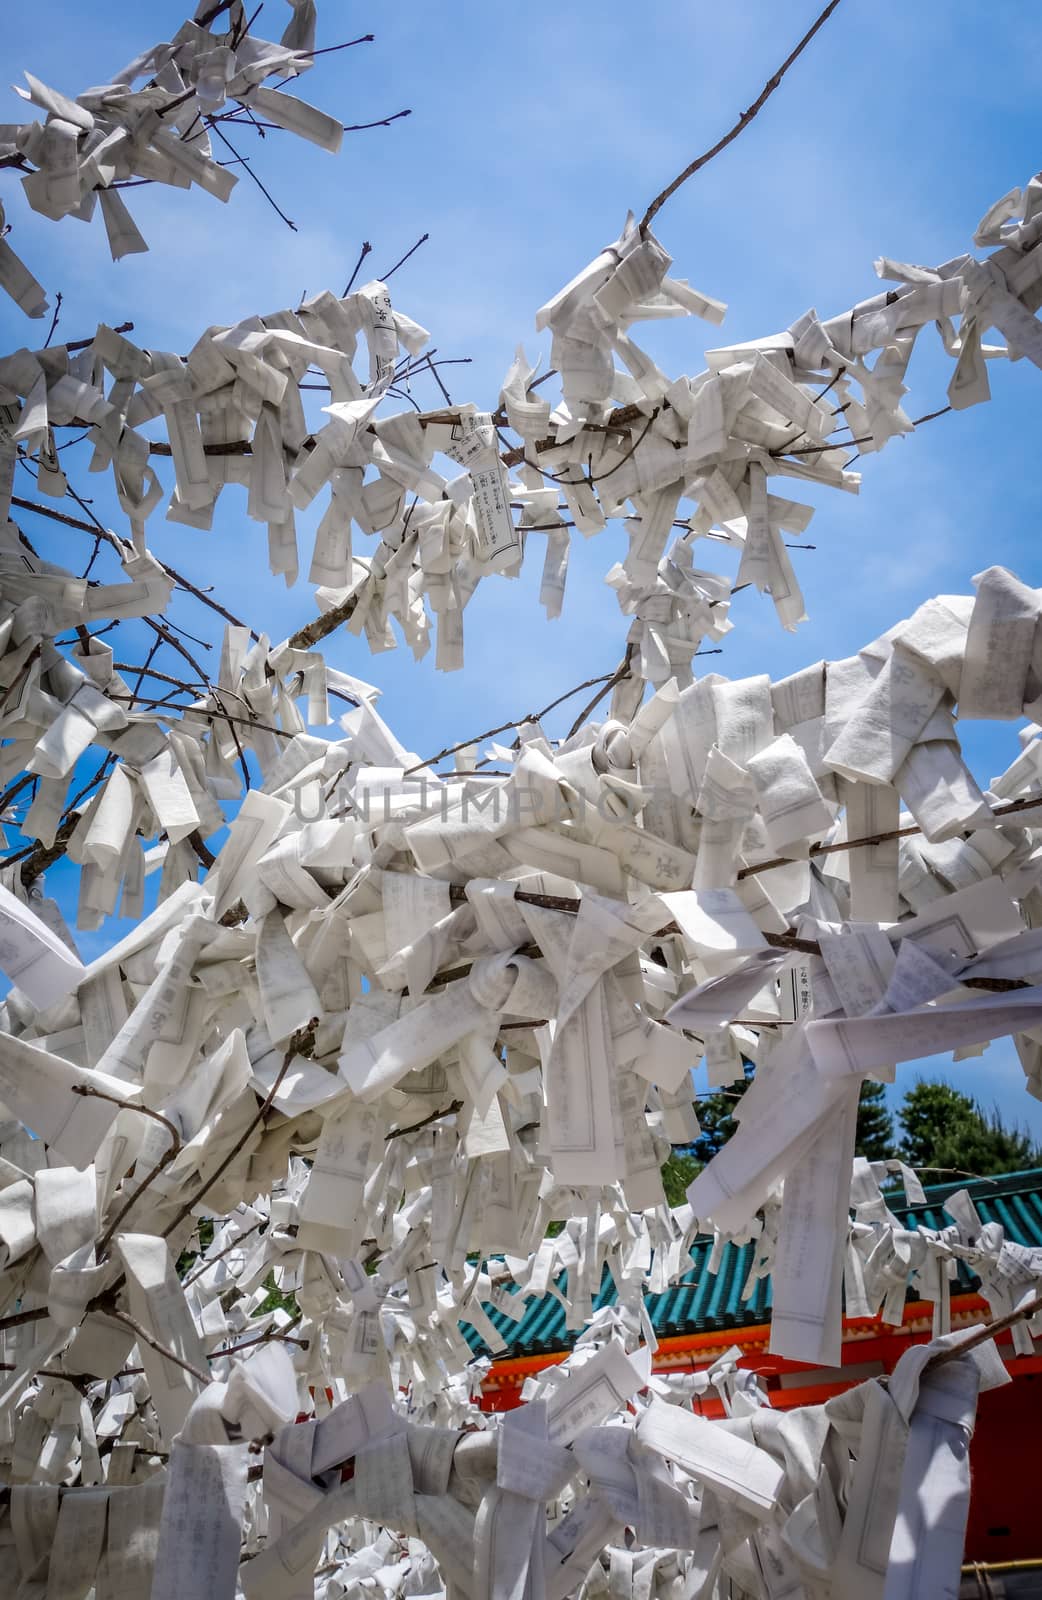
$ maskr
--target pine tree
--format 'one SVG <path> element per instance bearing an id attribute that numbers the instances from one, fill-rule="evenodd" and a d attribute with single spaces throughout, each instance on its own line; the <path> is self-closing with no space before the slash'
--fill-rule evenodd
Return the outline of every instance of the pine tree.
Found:
<path id="1" fill-rule="evenodd" d="M 1042 1161 L 1042 1152 L 1024 1128 L 1007 1128 L 996 1110 L 986 1113 L 975 1100 L 948 1085 L 920 1080 L 905 1095 L 899 1115 L 903 1133 L 901 1152 L 908 1164 L 917 1170 L 942 1169 L 984 1176 L 1030 1168 Z"/>
<path id="2" fill-rule="evenodd" d="M 668 1204 L 674 1207 L 684 1204 L 686 1200 L 686 1189 L 701 1169 L 704 1163 L 691 1154 L 674 1151 L 662 1167 L 661 1171 L 665 1196 Z"/>
<path id="3" fill-rule="evenodd" d="M 736 1126 L 733 1115 L 737 1103 L 753 1080 L 755 1070 L 751 1061 L 743 1060 L 745 1079 L 708 1094 L 697 1100 L 696 1109 L 701 1131 L 699 1139 L 684 1150 L 701 1165 L 707 1163 L 734 1133 Z"/>
<path id="4" fill-rule="evenodd" d="M 871 1161 L 879 1161 L 894 1156 L 897 1144 L 893 1120 L 886 1102 L 886 1090 L 882 1083 L 866 1079 L 862 1086 L 858 1108 L 855 1153 Z"/>

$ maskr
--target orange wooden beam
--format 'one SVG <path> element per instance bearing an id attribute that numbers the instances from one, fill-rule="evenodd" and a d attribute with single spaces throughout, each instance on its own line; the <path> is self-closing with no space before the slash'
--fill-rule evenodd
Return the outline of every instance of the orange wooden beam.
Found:
<path id="1" fill-rule="evenodd" d="M 782 1409 L 817 1401 L 841 1392 L 859 1379 L 824 1378 L 821 1368 L 769 1354 L 770 1323 L 735 1328 L 670 1336 L 661 1339 L 653 1359 L 653 1371 L 660 1374 L 701 1370 L 735 1345 L 742 1351 L 740 1365 L 754 1368 L 769 1379 L 773 1404 Z M 843 1366 L 858 1366 L 877 1361 L 890 1371 L 907 1345 L 927 1341 L 932 1335 L 933 1305 L 927 1301 L 907 1302 L 900 1327 L 884 1324 L 880 1318 L 843 1319 Z M 505 1409 L 517 1404 L 524 1379 L 564 1360 L 570 1352 L 564 1351 L 495 1359 L 483 1385 L 482 1403 L 486 1409 Z M 976 1293 L 952 1296 L 951 1313 L 953 1326 L 979 1321 L 987 1312 L 986 1302 Z M 1015 1371 L 1034 1371 L 1037 1358 L 1027 1357 L 1016 1361 Z M 714 1396 L 703 1399 L 706 1416 L 723 1410 Z M 776 1381 L 783 1375 L 797 1378 L 805 1372 L 808 1382 L 779 1386 Z"/>

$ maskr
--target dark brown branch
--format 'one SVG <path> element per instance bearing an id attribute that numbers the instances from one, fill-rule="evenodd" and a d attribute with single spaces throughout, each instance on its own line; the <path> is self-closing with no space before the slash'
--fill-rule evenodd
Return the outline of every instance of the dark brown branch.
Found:
<path id="1" fill-rule="evenodd" d="M 189 715 L 209 720 L 220 720 L 245 726 L 258 731 L 268 732 L 280 737 L 288 738 L 293 737 L 287 731 L 253 718 L 239 717 L 219 709 L 197 707 L 193 705 L 185 706 L 169 705 L 166 701 L 127 695 L 113 694 L 108 697 L 117 702 L 131 702 L 138 706 L 165 711 L 169 717 Z"/>
<path id="2" fill-rule="evenodd" d="M 236 1249 L 247 1238 L 254 1233 L 262 1226 L 261 1222 L 257 1222 L 234 1239 L 214 1256 L 205 1258 L 201 1256 L 195 1269 L 182 1280 L 182 1288 L 186 1288 L 203 1276 L 208 1269 Z"/>
<path id="3" fill-rule="evenodd" d="M 204 454 L 213 456 L 252 455 L 252 447 L 249 440 L 234 440 L 226 443 L 211 443 L 202 445 Z M 155 441 L 149 443 L 149 454 L 167 457 L 172 456 L 172 448 L 167 441 Z"/>
<path id="4" fill-rule="evenodd" d="M 47 1307 L 43 1306 L 29 1310 L 17 1312 L 0 1318 L 0 1332 L 48 1318 L 49 1312 Z"/>
<path id="5" fill-rule="evenodd" d="M 64 855 L 73 832 L 79 820 L 78 815 L 74 814 L 60 824 L 56 831 L 53 844 L 45 845 L 38 841 L 33 845 L 24 858 L 20 872 L 20 881 L 24 887 L 29 888 L 50 866 Z M 18 857 L 7 857 L 8 861 L 18 860 Z"/>
<path id="6" fill-rule="evenodd" d="M 918 825 L 912 824 L 901 828 L 884 831 L 876 834 L 826 843 L 817 843 L 810 846 L 808 854 L 811 859 L 828 854 L 892 841 L 918 834 L 922 831 Z M 1042 809 L 1042 795 L 1025 797 L 990 808 L 993 817 L 1001 818 L 1032 809 Z M 740 879 L 785 866 L 793 865 L 808 858 L 777 857 L 739 869 L 737 875 Z"/>
<path id="7" fill-rule="evenodd" d="M 793 450 L 787 446 L 777 448 L 768 453 L 776 459 L 788 456 L 803 456 L 825 453 L 836 450 L 844 450 L 873 441 L 873 435 L 867 435 Z M 911 427 L 915 428 L 949 413 L 953 408 L 950 404 L 913 420 Z"/>
<path id="8" fill-rule="evenodd" d="M 600 703 L 612 689 L 630 675 L 630 668 L 634 647 L 629 645 L 619 666 L 604 685 L 579 714 L 568 731 L 567 738 L 573 737 Z"/>
<path id="9" fill-rule="evenodd" d="M 310 1341 L 291 1338 L 289 1330 L 300 1323 L 303 1314 L 298 1310 L 282 1328 L 271 1328 L 231 1346 L 213 1352 L 207 1359 L 215 1360 L 267 1342 L 282 1341 L 307 1347 Z"/>
<path id="10" fill-rule="evenodd" d="M 91 1380 L 79 1375 L 74 1375 L 54 1369 L 42 1368 L 36 1374 L 37 1378 L 67 1382 L 82 1394 L 86 1394 L 87 1389 Z M 0 1360 L 0 1370 L 9 1371 L 14 1371 L 18 1370 L 17 1364 Z"/>
<path id="11" fill-rule="evenodd" d="M 514 897 L 517 901 L 570 915 L 578 915 L 582 902 L 580 898 L 541 894 L 517 889 Z M 801 938 L 790 932 L 777 933 L 760 931 L 765 943 L 777 949 L 795 953 L 820 956 L 821 948 L 818 941 Z M 973 988 L 988 992 L 1003 993 L 1032 986 L 1022 980 L 996 979 L 953 976 L 952 985 Z M 466 975 L 470 968 L 468 964 L 435 975 L 430 983 L 441 985 Z M 671 921 L 646 936 L 652 940 L 678 935 L 682 931 L 678 923 Z M 449 893 L 451 904 L 466 904 L 466 894 L 463 887 L 451 884 Z M 734 1018 L 735 1022 L 760 1027 L 779 1025 L 764 1019 Z M 504 1024 L 500 1027 L 539 1027 L 541 1022 Z M 525 947 L 520 953 L 538 955 L 538 945 Z"/>
<path id="12" fill-rule="evenodd" d="M 392 1130 L 385 1135 L 385 1142 L 414 1133 L 442 1118 L 456 1114 L 463 1109 L 463 1100 L 455 1099 L 446 1107 L 433 1112 L 419 1121 L 406 1127 Z"/>
<path id="13" fill-rule="evenodd" d="M 307 52 L 301 52 L 309 59 L 315 59 L 331 53 L 336 53 L 363 43 L 374 42 L 375 36 L 370 33 L 342 43 Z"/>
<path id="14" fill-rule="evenodd" d="M 163 1237 L 167 1238 L 196 1207 L 243 1150 L 255 1131 L 262 1123 L 295 1056 L 314 1043 L 317 1018 L 293 1035 L 282 1064 L 267 1096 L 252 1119 L 229 1153 L 195 1193 L 180 1207 L 172 1220 L 163 1230 Z"/>
<path id="15" fill-rule="evenodd" d="M 199 830 L 195 829 L 187 837 L 197 857 L 207 871 L 214 865 L 216 858 L 205 842 Z"/>
<path id="16" fill-rule="evenodd" d="M 647 435 L 660 412 L 661 407 L 655 407 L 645 421 L 645 425 L 618 462 L 604 472 L 594 475 L 591 470 L 588 477 L 580 477 L 576 479 L 570 479 L 561 474 L 546 473 L 545 476 L 564 486 L 592 486 L 609 478 L 630 460 Z"/>
<path id="17" fill-rule="evenodd" d="M 20 861 L 25 861 L 21 880 L 26 887 L 66 852 L 69 838 L 79 819 L 78 807 L 80 802 L 101 782 L 114 758 L 111 753 L 105 757 L 95 774 L 66 807 L 62 814 L 53 845 L 45 846 L 39 841 L 23 850 L 2 858 L 3 865 L 12 865 Z"/>
<path id="18" fill-rule="evenodd" d="M 70 353 L 79 351 L 88 348 L 94 344 L 96 335 L 89 338 L 66 342 L 64 348 Z M 127 321 L 115 327 L 112 331 L 118 334 L 124 334 L 134 330 L 134 321 Z"/>
<path id="19" fill-rule="evenodd" d="M 0 794 L 0 816 L 4 812 L 13 800 L 26 788 L 34 782 L 34 773 L 25 773 L 12 783 L 7 790 Z"/>
<path id="20" fill-rule="evenodd" d="M 240 154 L 213 119 L 207 119 L 213 131 L 234 157 L 236 164 L 240 164 L 271 207 L 291 231 L 298 232 L 297 226 L 280 207 L 264 183 L 254 169 L 249 159 Z"/>
<path id="21" fill-rule="evenodd" d="M 641 236 L 645 236 L 659 210 L 672 195 L 690 178 L 705 166 L 735 140 L 755 117 L 779 85 L 787 72 L 838 6 L 840 0 L 831 0 L 783 63 L 767 82 L 757 99 L 741 116 L 729 132 L 712 147 L 693 161 L 650 203 L 639 225 Z"/>
<path id="22" fill-rule="evenodd" d="M 12 494 L 10 503 L 16 507 L 27 510 L 87 533 L 106 538 L 120 554 L 126 553 L 122 541 L 117 541 L 117 536 L 97 524 L 93 524 L 70 516 L 46 505 L 28 500 Z"/>
<path id="23" fill-rule="evenodd" d="M 161 1124 L 171 1137 L 171 1142 L 157 1164 L 127 1198 L 115 1217 L 106 1228 L 97 1244 L 97 1255 L 102 1258 L 110 1241 L 139 1198 L 180 1151 L 182 1147 L 180 1135 L 175 1125 L 162 1114 L 149 1107 L 106 1092 L 89 1085 L 73 1085 L 72 1092 L 81 1096 L 100 1099 L 151 1118 Z"/>
<path id="24" fill-rule="evenodd" d="M 390 270 L 380 276 L 380 281 L 385 281 L 405 263 L 416 251 L 425 242 L 429 239 L 429 233 L 425 232 L 416 242 L 394 265 Z"/>
<path id="25" fill-rule="evenodd" d="M 372 252 L 372 244 L 366 239 L 362 244 L 359 256 L 353 271 L 345 288 L 344 297 L 349 294 L 365 259 Z"/>
<path id="26" fill-rule="evenodd" d="M 49 330 L 44 342 L 44 349 L 49 347 L 59 321 L 63 298 L 62 291 L 57 291 L 56 296 L 54 310 Z"/>
<path id="27" fill-rule="evenodd" d="M 432 766 L 449 756 L 501 733 L 515 729 L 526 723 L 539 721 L 562 703 L 581 691 L 594 685 L 602 684 L 606 686 L 604 693 L 617 679 L 617 668 L 615 673 L 601 675 L 584 681 L 558 697 L 537 712 L 526 714 L 510 722 L 493 728 L 440 751 L 437 755 L 420 762 L 405 771 L 402 776 L 407 776 L 426 767 Z"/>
<path id="28" fill-rule="evenodd" d="M 412 114 L 411 108 L 406 108 L 388 117 L 363 124 L 342 126 L 344 132 L 364 131 L 372 128 L 389 126 L 396 121 Z"/>
<path id="29" fill-rule="evenodd" d="M 210 1376 L 166 1347 L 129 1313 L 113 1307 L 108 1314 L 132 1330 L 137 1340 L 146 1344 L 168 1361 L 180 1368 L 205 1386 L 210 1385 Z"/>
<path id="30" fill-rule="evenodd" d="M 157 670 L 146 664 L 142 666 L 129 663 L 113 661 L 112 666 L 115 671 L 137 673 L 140 678 L 146 676 L 168 684 L 187 693 L 207 692 L 208 685 L 204 683 L 194 683 L 179 679 Z"/>

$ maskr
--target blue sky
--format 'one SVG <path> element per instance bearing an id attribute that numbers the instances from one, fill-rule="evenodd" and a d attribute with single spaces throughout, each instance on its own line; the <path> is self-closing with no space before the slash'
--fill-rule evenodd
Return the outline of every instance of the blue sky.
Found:
<path id="1" fill-rule="evenodd" d="M 299 85 L 302 96 L 353 123 L 412 108 L 412 115 L 387 128 L 347 135 L 339 158 L 275 134 L 262 145 L 236 136 L 299 231 L 287 231 L 244 176 L 226 208 L 198 191 L 130 190 L 126 197 L 153 252 L 112 265 L 101 224 L 53 223 L 30 213 L 10 172 L 1 189 L 14 244 L 49 290 L 65 296 L 59 338 L 86 337 L 98 321 L 134 320 L 137 343 L 183 352 L 205 326 L 288 305 L 325 286 L 342 292 L 364 238 L 374 245 L 363 276 L 381 274 L 426 231 L 431 238 L 391 281 L 395 303 L 431 330 L 440 355 L 470 356 L 472 365 L 446 371 L 452 397 L 492 407 L 517 342 L 545 362 L 549 340 L 533 335 L 533 313 L 689 160 L 733 122 L 817 13 L 818 4 L 738 0 L 636 9 L 613 1 L 520 11 L 461 0 L 451 9 L 405 0 L 380 7 L 319 0 L 320 46 L 373 31 L 376 42 L 324 57 Z M 1042 12 L 1005 0 L 981 10 L 969 0 L 913 8 L 891 0 L 846 0 L 748 132 L 667 204 L 655 227 L 681 275 L 730 306 L 723 334 L 694 320 L 639 334 L 671 373 L 700 371 L 704 347 L 772 332 L 812 306 L 826 316 L 879 289 L 871 264 L 880 253 L 930 265 L 965 249 L 986 206 L 1042 164 Z M 968 592 L 971 574 L 996 561 L 1042 585 L 1033 425 L 1042 399 L 1042 374 L 1024 363 L 992 369 L 992 404 L 944 418 L 864 462 L 861 497 L 825 496 L 807 537 L 818 548 L 795 555 L 811 621 L 792 637 L 781 632 L 769 601 L 737 595 L 723 655 L 708 664 L 734 678 L 851 653 L 935 592 Z M 448 677 L 402 650 L 375 659 L 349 634 L 327 643 L 329 661 L 383 687 L 382 714 L 421 756 L 540 705 L 620 659 L 624 626 L 603 576 L 624 545 L 617 529 L 573 546 L 563 622 L 547 625 L 538 606 L 539 553 L 519 581 L 488 580 L 466 611 L 466 669 Z M 70 94 L 97 82 L 178 25 L 186 12 L 175 1 L 41 0 L 4 17 L 6 81 L 27 69 Z M 153 548 L 277 640 L 314 613 L 306 583 L 290 591 L 268 575 L 265 532 L 246 520 L 240 491 L 227 491 L 211 534 L 152 520 Z M 952 1080 L 1042 1132 L 1042 1107 L 1027 1098 L 1012 1047 L 999 1042 L 980 1061 L 951 1068 Z M 964 728 L 965 746 L 980 777 L 1001 771 L 1016 750 L 1015 725 Z M 910 374 L 912 416 L 942 406 L 948 374 L 927 333 Z M 75 564 L 89 547 L 80 534 L 50 536 L 30 517 L 24 525 L 53 557 Z M 39 326 L 0 304 L 2 349 L 40 342 Z M 119 527 L 105 484 L 81 467 L 72 481 Z M 200 607 L 180 603 L 174 615 L 203 639 L 219 639 Z M 289 14 L 283 0 L 266 0 L 256 31 L 275 37 Z M 19 120 L 22 105 L 8 92 L 0 120 Z M 305 569 L 313 519 L 300 518 Z M 67 899 L 67 873 L 52 873 L 52 889 Z M 104 936 L 87 935 L 81 945 L 92 954 Z M 901 1068 L 898 1088 L 921 1069 Z"/>

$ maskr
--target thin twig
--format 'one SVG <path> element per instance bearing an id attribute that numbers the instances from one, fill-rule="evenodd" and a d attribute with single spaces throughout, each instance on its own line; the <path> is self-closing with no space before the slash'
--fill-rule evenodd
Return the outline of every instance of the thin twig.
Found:
<path id="1" fill-rule="evenodd" d="M 214 1352 L 208 1356 L 208 1360 L 215 1360 L 221 1357 L 230 1355 L 266 1342 L 282 1341 L 307 1347 L 310 1341 L 291 1338 L 289 1332 L 291 1328 L 298 1325 L 302 1319 L 302 1314 L 298 1309 L 288 1323 L 279 1328 L 273 1328 L 228 1347 Z"/>
<path id="2" fill-rule="evenodd" d="M 875 834 L 827 843 L 821 842 L 810 845 L 807 858 L 777 857 L 739 869 L 737 875 L 739 879 L 795 864 L 824 855 L 892 841 L 922 833 L 922 829 L 916 823 L 904 827 L 880 832 Z M 989 808 L 993 817 L 1000 819 L 1026 810 L 1037 809 L 1042 810 L 1042 795 L 1026 797 Z"/>
<path id="3" fill-rule="evenodd" d="M 49 518 L 65 525 L 106 539 L 121 555 L 125 554 L 125 547 L 115 534 L 108 530 L 61 512 L 49 506 L 12 494 L 11 501 L 12 505 Z"/>
<path id="4" fill-rule="evenodd" d="M 419 1121 L 406 1127 L 392 1130 L 385 1135 L 385 1142 L 414 1133 L 436 1121 L 448 1116 L 456 1114 L 463 1109 L 464 1101 L 455 1098 L 448 1106 L 431 1113 Z"/>
<path id="5" fill-rule="evenodd" d="M 208 119 L 213 131 L 241 165 L 272 208 L 291 231 L 298 232 L 297 226 L 284 212 L 253 168 L 249 159 L 241 155 L 230 142 L 222 130 L 212 119 Z"/>
<path id="6" fill-rule="evenodd" d="M 389 126 L 396 121 L 412 114 L 411 108 L 406 108 L 388 117 L 363 124 L 353 125 L 343 125 L 343 132 L 365 131 L 372 128 Z"/>
<path id="7" fill-rule="evenodd" d="M 385 281 L 405 263 L 416 251 L 421 245 L 429 239 L 429 233 L 425 232 L 416 242 L 394 265 L 390 270 L 380 276 L 380 281 Z"/>
<path id="8" fill-rule="evenodd" d="M 773 458 L 781 458 L 785 456 L 804 456 L 825 453 L 836 450 L 844 450 L 856 445 L 874 442 L 874 436 L 870 434 L 854 438 L 797 449 L 791 449 L 786 446 L 768 452 Z M 954 409 L 950 404 L 913 420 L 911 427 L 915 428 L 947 414 Z"/>
<path id="9" fill-rule="evenodd" d="M 141 1196 L 182 1148 L 180 1134 L 174 1123 L 162 1114 L 149 1107 L 87 1085 L 72 1085 L 72 1092 L 81 1096 L 100 1099 L 148 1117 L 161 1124 L 171 1137 L 171 1142 L 157 1164 L 127 1198 L 112 1222 L 107 1226 L 97 1245 L 97 1256 L 103 1257 L 109 1243 L 125 1218 Z"/>
<path id="10" fill-rule="evenodd" d="M 169 684 L 187 693 L 207 692 L 208 687 L 205 683 L 199 684 L 181 680 L 153 668 L 147 663 L 141 666 L 129 663 L 113 661 L 112 665 L 114 670 L 118 672 L 131 672 L 136 673 L 141 677 L 147 676 Z"/>
<path id="11" fill-rule="evenodd" d="M 630 665 L 633 653 L 633 646 L 628 646 L 622 661 L 603 687 L 582 710 L 571 726 L 565 738 L 569 739 L 576 734 L 599 704 L 614 687 L 630 675 Z"/>
<path id="12" fill-rule="evenodd" d="M 96 520 L 92 523 L 70 516 L 46 505 L 12 495 L 10 504 L 38 514 L 68 526 L 106 540 L 121 557 L 126 554 L 126 546 L 112 530 L 104 529 Z M 254 642 L 259 641 L 259 635 L 243 621 L 177 570 L 164 561 L 158 563 L 174 583 L 233 625 L 247 629 Z"/>
<path id="13" fill-rule="evenodd" d="M 917 1166 L 915 1171 L 922 1172 L 946 1174 L 978 1182 L 988 1182 L 994 1185 L 998 1183 L 998 1179 L 989 1175 L 982 1175 L 948 1167 L 922 1166 Z"/>
<path id="14" fill-rule="evenodd" d="M 451 398 L 446 387 L 437 370 L 437 364 L 431 359 L 431 355 L 428 353 L 426 366 L 441 392 L 445 400 L 447 405 L 452 405 Z"/>
<path id="15" fill-rule="evenodd" d="M 239 1235 L 213 1257 L 200 1256 L 199 1263 L 195 1269 L 182 1281 L 182 1288 L 186 1288 L 203 1276 L 210 1268 L 237 1248 L 242 1242 L 261 1227 L 262 1223 L 258 1221 Z"/>
<path id="16" fill-rule="evenodd" d="M 575 916 L 581 911 L 582 901 L 577 897 L 549 895 L 516 889 L 514 896 L 516 901 Z M 819 941 L 801 938 L 790 932 L 777 933 L 766 931 L 761 935 L 765 943 L 775 948 L 798 954 L 822 955 Z M 1032 986 L 1023 980 L 980 978 L 953 975 L 952 987 L 967 987 L 995 993 L 1004 993 Z M 656 940 L 682 933 L 677 921 L 670 921 L 647 935 L 647 939 Z M 466 974 L 470 964 L 435 974 L 431 984 L 444 984 Z M 774 1019 L 736 1018 L 732 1021 L 756 1027 L 770 1027 L 790 1024 Z M 450 903 L 457 905 L 466 903 L 466 892 L 462 886 L 450 885 L 449 893 Z M 534 1021 L 521 1024 L 505 1024 L 501 1026 L 539 1027 L 541 1023 Z M 538 945 L 524 948 L 520 953 L 539 954 Z"/>
<path id="17" fill-rule="evenodd" d="M 216 857 L 206 844 L 199 829 L 195 829 L 188 834 L 187 838 L 200 862 L 207 871 L 215 865 Z"/>
<path id="18" fill-rule="evenodd" d="M 137 1340 L 148 1345 L 165 1359 L 179 1367 L 206 1387 L 211 1381 L 209 1374 L 196 1367 L 165 1346 L 156 1338 L 135 1318 L 130 1313 L 114 1307 L 108 1314 L 116 1320 L 124 1324 L 133 1331 Z"/>
<path id="19" fill-rule="evenodd" d="M 163 1230 L 163 1237 L 167 1238 L 196 1207 L 242 1151 L 255 1131 L 262 1123 L 292 1062 L 307 1044 L 313 1043 L 317 1018 L 293 1035 L 282 1064 L 267 1096 L 246 1128 L 226 1157 L 195 1193 L 179 1209 L 172 1220 Z"/>
<path id="20" fill-rule="evenodd" d="M 44 1306 L 28 1310 L 17 1312 L 0 1318 L 0 1332 L 48 1318 L 49 1312 L 48 1307 Z"/>
<path id="21" fill-rule="evenodd" d="M 538 722 L 563 702 L 591 686 L 602 684 L 609 688 L 616 679 L 617 669 L 615 673 L 605 674 L 585 680 L 557 697 L 539 711 L 523 715 L 507 723 L 493 728 L 442 750 L 437 754 L 405 770 L 402 776 L 407 776 L 426 767 L 433 766 L 447 757 L 499 734 L 519 727 L 526 723 Z"/>
<path id="22" fill-rule="evenodd" d="M 581 476 L 577 479 L 570 479 L 561 474 L 546 473 L 545 475 L 563 486 L 592 486 L 609 478 L 630 460 L 646 436 L 660 412 L 661 407 L 655 407 L 647 418 L 645 425 L 618 462 L 604 472 L 594 475 L 591 471 L 587 477 Z"/>
<path id="23" fill-rule="evenodd" d="M 339 44 L 301 53 L 312 60 L 325 55 L 341 51 L 363 43 L 374 42 L 375 35 L 367 34 Z"/>
<path id="24" fill-rule="evenodd" d="M 254 730 L 268 732 L 280 737 L 289 738 L 294 737 L 285 730 L 253 718 L 238 717 L 219 709 L 202 708 L 195 705 L 183 706 L 170 706 L 166 701 L 112 693 L 109 698 L 117 702 L 133 701 L 135 705 L 153 709 L 166 710 L 172 719 L 174 714 L 181 716 L 189 715 L 208 720 L 218 719 L 248 727 Z"/>
<path id="25" fill-rule="evenodd" d="M 38 1378 L 63 1381 L 68 1383 L 85 1395 L 90 1381 L 82 1376 L 74 1375 L 54 1369 L 42 1368 L 34 1375 Z M 18 1366 L 13 1362 L 0 1361 L 0 1370 L 9 1371 L 18 1371 Z"/>
<path id="26" fill-rule="evenodd" d="M 373 247 L 368 240 L 364 240 L 362 244 L 359 256 L 353 271 L 344 290 L 344 298 L 349 294 L 365 259 L 371 252 Z"/>
<path id="27" fill-rule="evenodd" d="M 180 1135 L 175 1125 L 163 1114 L 145 1105 L 107 1092 L 90 1085 L 72 1085 L 72 1092 L 83 1097 L 95 1098 L 109 1102 L 123 1109 L 130 1110 L 146 1116 L 161 1124 L 170 1135 L 177 1150 L 181 1147 Z"/>
<path id="28" fill-rule="evenodd" d="M 251 789 L 251 780 L 248 766 L 242 744 L 238 734 L 236 722 L 229 718 L 227 725 L 235 746 L 246 793 Z M 214 688 L 211 692 L 223 712 L 223 702 L 220 697 L 222 691 L 218 688 Z M 247 709 L 251 709 L 247 704 Z"/>
<path id="29" fill-rule="evenodd" d="M 640 234 L 643 239 L 660 208 L 684 183 L 732 143 L 755 117 L 779 85 L 787 72 L 838 6 L 840 0 L 831 0 L 791 53 L 767 82 L 757 99 L 740 117 L 730 131 L 711 148 L 691 162 L 649 205 L 639 225 Z"/>
<path id="30" fill-rule="evenodd" d="M 53 316 L 47 336 L 44 342 L 44 348 L 49 347 L 58 324 L 63 298 L 62 292 L 57 291 Z"/>

